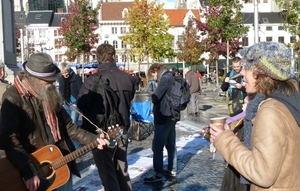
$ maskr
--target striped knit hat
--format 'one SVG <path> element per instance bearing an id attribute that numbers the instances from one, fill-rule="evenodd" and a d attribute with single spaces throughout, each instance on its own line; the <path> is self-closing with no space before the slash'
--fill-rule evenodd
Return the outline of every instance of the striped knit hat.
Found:
<path id="1" fill-rule="evenodd" d="M 294 74 L 291 63 L 291 59 L 292 57 L 290 49 L 283 44 L 275 42 L 261 42 L 251 46 L 240 51 L 242 58 L 241 62 L 244 67 L 250 69 L 258 74 L 263 74 L 273 79 L 283 81 L 293 78 Z"/>

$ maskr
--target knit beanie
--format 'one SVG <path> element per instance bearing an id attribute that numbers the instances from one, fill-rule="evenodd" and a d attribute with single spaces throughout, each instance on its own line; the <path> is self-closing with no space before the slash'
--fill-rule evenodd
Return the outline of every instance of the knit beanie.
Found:
<path id="1" fill-rule="evenodd" d="M 242 50 L 240 52 L 242 59 L 241 63 L 245 68 L 249 69 L 258 74 L 263 74 L 273 79 L 283 81 L 293 78 L 294 74 L 291 62 L 292 57 L 290 49 L 285 46 L 284 44 L 275 42 L 260 42 Z"/>

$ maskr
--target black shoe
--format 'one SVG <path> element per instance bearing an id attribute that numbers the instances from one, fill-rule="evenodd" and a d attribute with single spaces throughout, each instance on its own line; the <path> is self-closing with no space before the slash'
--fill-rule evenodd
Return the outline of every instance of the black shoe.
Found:
<path id="1" fill-rule="evenodd" d="M 172 177 L 176 177 L 176 172 L 171 171 L 166 169 L 165 171 L 164 169 L 164 175 Z"/>
<path id="2" fill-rule="evenodd" d="M 151 177 L 145 178 L 144 179 L 145 184 L 146 183 L 150 183 L 160 181 L 162 180 L 162 176 L 160 174 L 159 176 L 157 172 L 156 174 Z"/>
<path id="3" fill-rule="evenodd" d="M 196 111 L 195 116 L 199 116 L 199 113 L 197 112 Z"/>

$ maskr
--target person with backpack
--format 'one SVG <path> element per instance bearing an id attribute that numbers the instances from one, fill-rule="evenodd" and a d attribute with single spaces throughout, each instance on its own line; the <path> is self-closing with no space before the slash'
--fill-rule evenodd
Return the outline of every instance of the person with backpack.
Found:
<path id="1" fill-rule="evenodd" d="M 97 134 L 95 125 L 106 131 L 111 128 L 117 125 L 124 126 L 123 132 L 117 140 L 114 148 L 105 148 L 99 153 L 97 149 L 92 151 L 95 163 L 98 169 L 98 172 L 105 190 L 106 191 L 131 191 L 132 189 L 130 178 L 128 172 L 127 154 L 128 140 L 127 132 L 130 126 L 130 108 L 135 92 L 135 86 L 133 77 L 129 74 L 117 68 L 115 58 L 115 48 L 109 44 L 102 44 L 97 47 L 96 54 L 99 64 L 97 74 L 93 74 L 88 78 L 86 79 L 79 92 L 77 105 L 83 114 L 83 121 L 82 128 L 91 132 Z"/>
<path id="2" fill-rule="evenodd" d="M 184 68 L 183 71 L 186 80 L 189 85 L 191 94 L 191 97 L 189 105 L 189 115 L 192 116 L 199 116 L 199 112 L 198 114 L 199 108 L 199 99 L 198 94 L 199 96 L 200 86 L 199 81 L 197 75 L 194 71 L 187 69 L 189 68 Z"/>
<path id="3" fill-rule="evenodd" d="M 150 177 L 145 178 L 144 181 L 146 183 L 150 183 L 162 180 L 162 174 L 172 177 L 176 177 L 177 169 L 177 161 L 176 138 L 176 133 L 175 126 L 176 122 L 180 120 L 180 111 L 173 109 L 173 105 L 170 100 L 172 99 L 173 86 L 169 84 L 174 84 L 175 76 L 173 76 L 171 72 L 166 69 L 164 65 L 156 63 L 151 65 L 148 71 L 148 75 L 152 77 L 159 82 L 158 83 L 157 87 L 153 93 L 152 98 L 154 118 L 154 137 L 152 142 L 153 160 L 153 165 L 155 173 Z M 167 150 L 168 156 L 168 162 L 167 169 L 163 170 L 163 149 L 165 145 Z"/>

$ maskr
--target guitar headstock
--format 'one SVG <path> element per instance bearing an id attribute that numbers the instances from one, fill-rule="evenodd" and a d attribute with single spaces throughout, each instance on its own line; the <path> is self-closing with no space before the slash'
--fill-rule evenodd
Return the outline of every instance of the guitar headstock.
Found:
<path id="1" fill-rule="evenodd" d="M 117 125 L 115 126 L 108 127 L 107 133 L 109 137 L 109 143 L 108 147 L 111 148 L 115 148 L 117 144 L 117 143 L 116 139 L 121 137 L 123 135 L 123 131 L 124 127 L 122 126 Z"/>
<path id="2" fill-rule="evenodd" d="M 115 140 L 117 138 L 122 136 L 123 135 L 123 131 L 124 127 L 123 126 L 119 126 L 117 123 L 117 125 L 108 127 L 107 133 L 110 139 L 111 140 Z"/>

